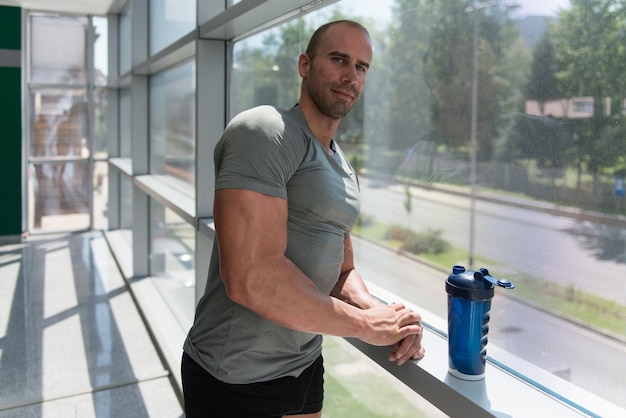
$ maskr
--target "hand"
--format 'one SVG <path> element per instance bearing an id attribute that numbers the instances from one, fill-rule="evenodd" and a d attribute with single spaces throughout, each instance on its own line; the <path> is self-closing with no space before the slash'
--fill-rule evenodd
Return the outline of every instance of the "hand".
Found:
<path id="1" fill-rule="evenodd" d="M 407 337 L 414 336 L 419 336 L 418 345 L 421 345 L 421 337 L 422 329 L 420 315 L 400 304 L 393 304 L 374 307 L 362 311 L 365 316 L 366 324 L 367 328 L 364 334 L 360 339 L 370 344 L 380 346 L 388 345 L 393 346 L 402 342 L 398 347 L 402 353 L 401 357 L 405 357 L 410 351 L 409 357 L 413 356 L 418 349 L 413 347 L 415 343 L 415 338 L 404 341 Z"/>
<path id="2" fill-rule="evenodd" d="M 395 361 L 399 366 L 410 360 L 420 360 L 425 354 L 425 349 L 421 344 L 423 333 L 421 332 L 418 334 L 413 334 L 405 338 L 401 341 L 391 346 L 392 350 L 388 357 L 389 361 Z M 423 332 L 423 327 L 420 322 L 419 324 Z"/>

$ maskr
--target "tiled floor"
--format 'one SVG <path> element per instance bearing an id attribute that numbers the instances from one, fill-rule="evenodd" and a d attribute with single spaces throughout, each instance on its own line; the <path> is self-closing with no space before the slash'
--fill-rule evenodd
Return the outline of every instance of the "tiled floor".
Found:
<path id="1" fill-rule="evenodd" d="M 17 244 L 0 245 L 0 417 L 181 417 L 183 413 L 175 387 L 154 345 L 101 233 L 90 233 L 36 236 Z"/>

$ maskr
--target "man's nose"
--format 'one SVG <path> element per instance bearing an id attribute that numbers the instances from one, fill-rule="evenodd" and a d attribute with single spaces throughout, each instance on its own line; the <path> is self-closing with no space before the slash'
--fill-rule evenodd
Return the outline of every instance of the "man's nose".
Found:
<path id="1" fill-rule="evenodd" d="M 344 83 L 355 84 L 358 80 L 358 74 L 357 69 L 353 66 L 346 66 L 343 73 L 342 72 L 342 77 L 341 81 Z"/>

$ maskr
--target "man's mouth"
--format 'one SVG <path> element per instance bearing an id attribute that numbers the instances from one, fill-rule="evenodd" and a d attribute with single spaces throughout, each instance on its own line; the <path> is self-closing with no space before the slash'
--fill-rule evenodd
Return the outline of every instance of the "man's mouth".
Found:
<path id="1" fill-rule="evenodd" d="M 356 92 L 354 92 L 342 89 L 332 89 L 333 92 L 342 97 L 346 100 L 353 100 L 356 96 Z"/>

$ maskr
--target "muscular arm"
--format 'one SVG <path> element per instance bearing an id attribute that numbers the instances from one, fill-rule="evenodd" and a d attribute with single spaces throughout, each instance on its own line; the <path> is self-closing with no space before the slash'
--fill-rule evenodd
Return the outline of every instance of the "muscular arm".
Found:
<path id="1" fill-rule="evenodd" d="M 287 204 L 286 200 L 247 190 L 224 189 L 216 191 L 214 216 L 218 243 L 220 251 L 220 269 L 229 297 L 233 300 L 272 322 L 294 330 L 338 336 L 351 336 L 376 345 L 391 345 L 411 334 L 420 333 L 420 327 L 415 325 L 420 316 L 401 306 L 382 306 L 364 310 L 320 292 L 312 281 L 285 256 L 287 241 Z"/>

